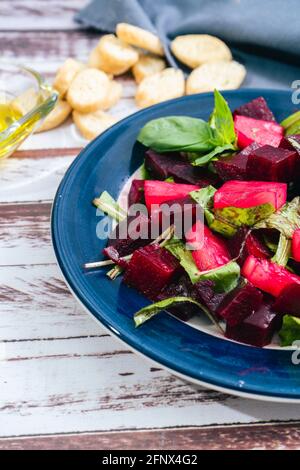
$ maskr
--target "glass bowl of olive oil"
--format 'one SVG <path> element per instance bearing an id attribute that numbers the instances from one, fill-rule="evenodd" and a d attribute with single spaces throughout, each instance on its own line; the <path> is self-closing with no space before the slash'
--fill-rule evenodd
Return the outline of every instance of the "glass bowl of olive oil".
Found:
<path id="1" fill-rule="evenodd" d="M 30 134 L 32 134 L 35 130 L 54 107 L 58 97 L 58 93 L 49 85 L 44 81 L 40 74 L 30 68 L 3 62 L 0 62 L 0 159 L 10 156 Z"/>

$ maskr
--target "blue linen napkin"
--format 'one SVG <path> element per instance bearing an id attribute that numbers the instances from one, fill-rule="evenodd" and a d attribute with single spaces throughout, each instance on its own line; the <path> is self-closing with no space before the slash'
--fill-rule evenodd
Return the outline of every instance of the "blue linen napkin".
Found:
<path id="1" fill-rule="evenodd" d="M 243 86 L 247 87 L 290 88 L 293 81 L 300 78 L 300 0 L 294 0 L 117 0 L 94 0 L 75 16 L 75 20 L 88 27 L 93 27 L 104 32 L 114 32 L 117 23 L 122 22 L 133 24 L 154 32 L 158 34 L 165 46 L 167 58 L 170 64 L 174 66 L 182 66 L 171 55 L 168 47 L 170 40 L 179 35 L 193 33 L 205 33 L 215 35 L 222 39 L 231 47 L 235 59 L 246 66 L 248 74 Z"/>

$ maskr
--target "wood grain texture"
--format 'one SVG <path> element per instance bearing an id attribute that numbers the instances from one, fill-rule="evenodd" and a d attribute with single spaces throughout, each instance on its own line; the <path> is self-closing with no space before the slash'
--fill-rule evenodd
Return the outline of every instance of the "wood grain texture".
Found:
<path id="1" fill-rule="evenodd" d="M 107 450 L 111 451 L 118 450 L 180 450 L 184 451 L 195 450 L 300 450 L 300 427 L 299 423 L 290 424 L 238 426 L 171 429 L 128 432 L 123 431 L 106 433 L 82 434 L 22 438 L 24 439 L 0 439 L 0 450 Z"/>
<path id="2" fill-rule="evenodd" d="M 109 448 L 113 449 L 132 448 L 182 449 L 203 448 L 251 448 L 255 447 L 296 448 L 299 441 L 300 406 L 281 405 L 241 399 L 187 384 L 130 351 L 90 318 L 69 292 L 55 263 L 49 235 L 49 218 L 51 202 L 57 187 L 66 170 L 85 143 L 69 119 L 64 125 L 55 130 L 31 136 L 10 159 L 0 162 L 0 438 L 0 448 Z M 90 51 L 99 40 L 99 32 L 80 31 L 72 19 L 74 12 L 85 4 L 87 0 L 0 0 L 0 29 L 1 57 L 19 63 L 29 64 L 51 81 L 59 65 L 70 56 L 86 62 Z M 110 112 L 120 118 L 135 111 L 134 95 L 136 87 L 131 76 L 118 77 L 123 86 L 123 98 Z M 236 423 L 259 423 L 271 421 L 273 425 L 237 426 Z M 51 436 L 8 439 L 13 436 L 38 436 L 47 434 Z M 289 420 L 296 420 L 296 423 L 278 424 Z M 52 435 L 60 433 L 77 433 L 73 435 Z M 212 429 L 202 426 L 223 425 Z M 223 426 L 235 423 L 232 427 Z"/>
<path id="3" fill-rule="evenodd" d="M 88 3 L 86 0 L 47 0 L 47 2 L 44 0 L 1 0 L 0 5 L 0 30 L 4 31 L 15 30 L 19 30 L 23 31 L 30 30 L 66 30 L 79 29 L 81 26 L 73 21 L 74 14 Z"/>

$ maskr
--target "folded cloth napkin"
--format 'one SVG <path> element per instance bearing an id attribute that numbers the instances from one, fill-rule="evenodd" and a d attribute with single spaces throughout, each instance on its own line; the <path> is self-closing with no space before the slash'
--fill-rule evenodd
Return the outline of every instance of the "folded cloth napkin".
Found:
<path id="1" fill-rule="evenodd" d="M 75 16 L 75 20 L 88 27 L 93 27 L 106 32 L 114 32 L 118 22 L 126 22 L 154 32 L 158 34 L 165 46 L 166 54 L 169 64 L 175 66 L 182 66 L 172 57 L 168 46 L 171 39 L 179 35 L 193 33 L 205 33 L 215 35 L 222 39 L 231 47 L 235 59 L 246 66 L 248 74 L 243 86 L 248 87 L 289 88 L 294 80 L 300 79 L 300 29 L 299 25 L 300 9 L 300 0 L 155 0 L 94 0 Z"/>

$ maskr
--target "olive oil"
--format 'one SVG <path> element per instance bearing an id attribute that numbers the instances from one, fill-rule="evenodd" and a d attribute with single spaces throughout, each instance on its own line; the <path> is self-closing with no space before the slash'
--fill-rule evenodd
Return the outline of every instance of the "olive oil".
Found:
<path id="1" fill-rule="evenodd" d="M 4 131 L 7 128 L 21 117 L 21 113 L 17 110 L 8 102 L 9 103 L 0 103 L 0 132 Z"/>

